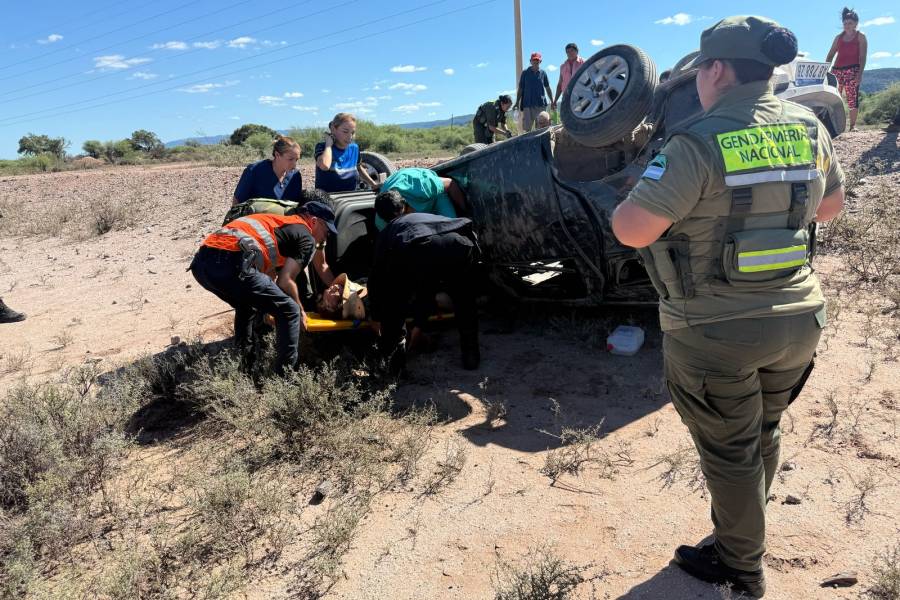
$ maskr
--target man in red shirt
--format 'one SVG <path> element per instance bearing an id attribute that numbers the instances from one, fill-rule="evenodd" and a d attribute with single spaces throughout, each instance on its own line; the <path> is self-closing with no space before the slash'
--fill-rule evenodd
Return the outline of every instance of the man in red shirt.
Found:
<path id="1" fill-rule="evenodd" d="M 569 82 L 572 77 L 584 63 L 584 59 L 578 55 L 578 47 L 574 42 L 566 45 L 565 50 L 568 59 L 559 67 L 560 74 L 559 80 L 553 100 L 551 104 L 551 109 L 556 111 L 558 101 L 564 92 Z"/>

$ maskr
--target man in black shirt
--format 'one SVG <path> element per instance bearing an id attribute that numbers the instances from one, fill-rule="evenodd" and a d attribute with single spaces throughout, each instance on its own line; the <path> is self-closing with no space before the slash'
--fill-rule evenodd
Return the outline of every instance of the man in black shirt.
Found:
<path id="1" fill-rule="evenodd" d="M 438 215 L 413 212 L 396 189 L 378 194 L 375 204 L 376 213 L 388 223 L 377 239 L 373 266 L 368 282 L 371 320 L 380 323 L 380 349 L 389 358 L 392 371 L 401 371 L 405 363 L 404 325 L 411 301 L 415 300 L 413 308 L 414 326 L 422 326 L 434 304 L 436 291 L 446 290 L 452 299 L 461 342 L 463 367 L 476 370 L 480 361 L 477 328 L 477 313 L 475 301 L 475 266 L 480 255 L 470 219 L 461 218 L 452 219 Z"/>
<path id="2" fill-rule="evenodd" d="M 336 232 L 333 212 L 330 207 L 316 202 L 304 204 L 304 215 L 253 214 L 235 220 L 205 238 L 190 267 L 199 284 L 235 308 L 235 343 L 242 352 L 246 367 L 250 366 L 255 358 L 252 347 L 253 329 L 257 313 L 270 314 L 275 318 L 277 357 L 275 372 L 282 375 L 285 369 L 295 367 L 297 362 L 300 328 L 306 329 L 306 316 L 300 303 L 296 277 L 310 262 L 317 244 L 325 240 L 329 231 Z"/>

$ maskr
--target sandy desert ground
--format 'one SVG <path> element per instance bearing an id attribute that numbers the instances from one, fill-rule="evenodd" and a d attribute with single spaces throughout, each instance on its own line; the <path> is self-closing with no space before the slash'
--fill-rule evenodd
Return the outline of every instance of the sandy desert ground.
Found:
<path id="1" fill-rule="evenodd" d="M 431 428 L 423 462 L 424 476 L 453 460 L 459 469 L 439 493 L 424 494 L 418 480 L 375 495 L 344 556 L 326 598 L 365 599 L 493 598 L 501 564 L 521 564 L 529 550 L 550 548 L 588 580 L 575 590 L 578 598 L 721 598 L 729 593 L 694 580 L 669 564 L 675 545 L 698 542 L 711 533 L 708 497 L 692 466 L 690 439 L 668 399 L 661 376 L 661 338 L 653 309 L 537 310 L 508 307 L 484 316 L 481 369 L 468 373 L 457 366 L 456 335 L 451 328 L 439 334 L 439 350 L 411 362 L 412 377 L 396 391 L 400 403 L 435 403 L 445 420 Z M 124 167 L 0 179 L 0 293 L 10 306 L 29 313 L 26 322 L 0 326 L 0 390 L 5 394 L 22 379 L 52 378 L 67 366 L 94 360 L 107 370 L 165 350 L 175 336 L 212 342 L 230 337 L 229 308 L 197 285 L 186 268 L 200 238 L 218 225 L 241 169 L 182 164 L 148 167 Z M 850 247 L 826 246 L 816 265 L 834 305 L 812 378 L 783 421 L 782 467 L 768 508 L 767 599 L 859 598 L 873 583 L 873 561 L 900 540 L 900 378 L 897 306 L 881 286 L 860 279 Z M 900 152 L 897 132 L 870 131 L 845 134 L 835 144 L 844 166 L 879 167 L 856 184 L 849 208 L 855 214 L 874 204 L 896 204 L 900 195 Z M 169 477 L 196 458 L 190 423 L 177 435 L 129 447 L 124 470 L 151 467 L 150 476 Z M 601 433 L 591 446 L 592 457 L 577 474 L 563 473 L 555 481 L 543 473 L 564 429 L 597 426 Z M 234 597 L 298 597 L 288 560 L 243 570 L 244 584 Z M 604 350 L 605 333 L 620 323 L 638 323 L 648 331 L 643 349 L 634 357 L 613 356 Z M 103 569 L 87 544 L 64 560 L 45 564 L 39 576 L 51 584 L 82 568 L 86 579 Z M 314 521 L 332 501 L 308 505 L 309 488 L 294 494 L 294 510 Z M 822 588 L 819 583 L 836 573 L 856 571 L 860 582 L 849 588 Z M 98 212 L 119 211 L 116 227 L 102 235 L 90 235 Z"/>

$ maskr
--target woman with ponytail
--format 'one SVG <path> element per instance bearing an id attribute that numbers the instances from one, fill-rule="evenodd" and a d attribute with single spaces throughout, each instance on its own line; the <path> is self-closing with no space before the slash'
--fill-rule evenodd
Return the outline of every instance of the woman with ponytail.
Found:
<path id="1" fill-rule="evenodd" d="M 314 153 L 316 164 L 315 187 L 329 193 L 356 190 L 360 179 L 374 190 L 378 185 L 370 176 L 360 162 L 360 151 L 358 145 L 353 141 L 356 131 L 356 119 L 352 113 L 337 113 L 332 120 L 322 142 L 315 146 Z"/>
<path id="2" fill-rule="evenodd" d="M 846 99 L 850 112 L 850 130 L 854 129 L 858 112 L 858 95 L 866 62 L 867 50 L 867 37 L 857 29 L 859 21 L 859 17 L 855 10 L 845 7 L 842 12 L 843 31 L 836 36 L 826 58 L 828 64 L 837 56 L 831 71 L 838 80 L 839 89 Z"/>

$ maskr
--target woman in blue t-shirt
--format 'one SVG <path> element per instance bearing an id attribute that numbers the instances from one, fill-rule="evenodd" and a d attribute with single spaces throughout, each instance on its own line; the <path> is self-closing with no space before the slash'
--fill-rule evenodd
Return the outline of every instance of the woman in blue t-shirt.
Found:
<path id="1" fill-rule="evenodd" d="M 302 178 L 297 166 L 301 151 L 299 144 L 290 137 L 279 136 L 274 140 L 272 158 L 262 160 L 247 166 L 241 176 L 234 193 L 233 204 L 239 204 L 255 198 L 262 198 L 292 201 L 296 202 L 300 200 L 302 185 Z"/>
<path id="2" fill-rule="evenodd" d="M 314 151 L 316 166 L 315 187 L 328 192 L 356 191 L 360 179 L 374 189 L 378 186 L 359 162 L 359 146 L 352 141 L 356 131 L 356 120 L 354 115 L 349 113 L 338 113 L 330 123 L 323 142 L 317 144 Z"/>

